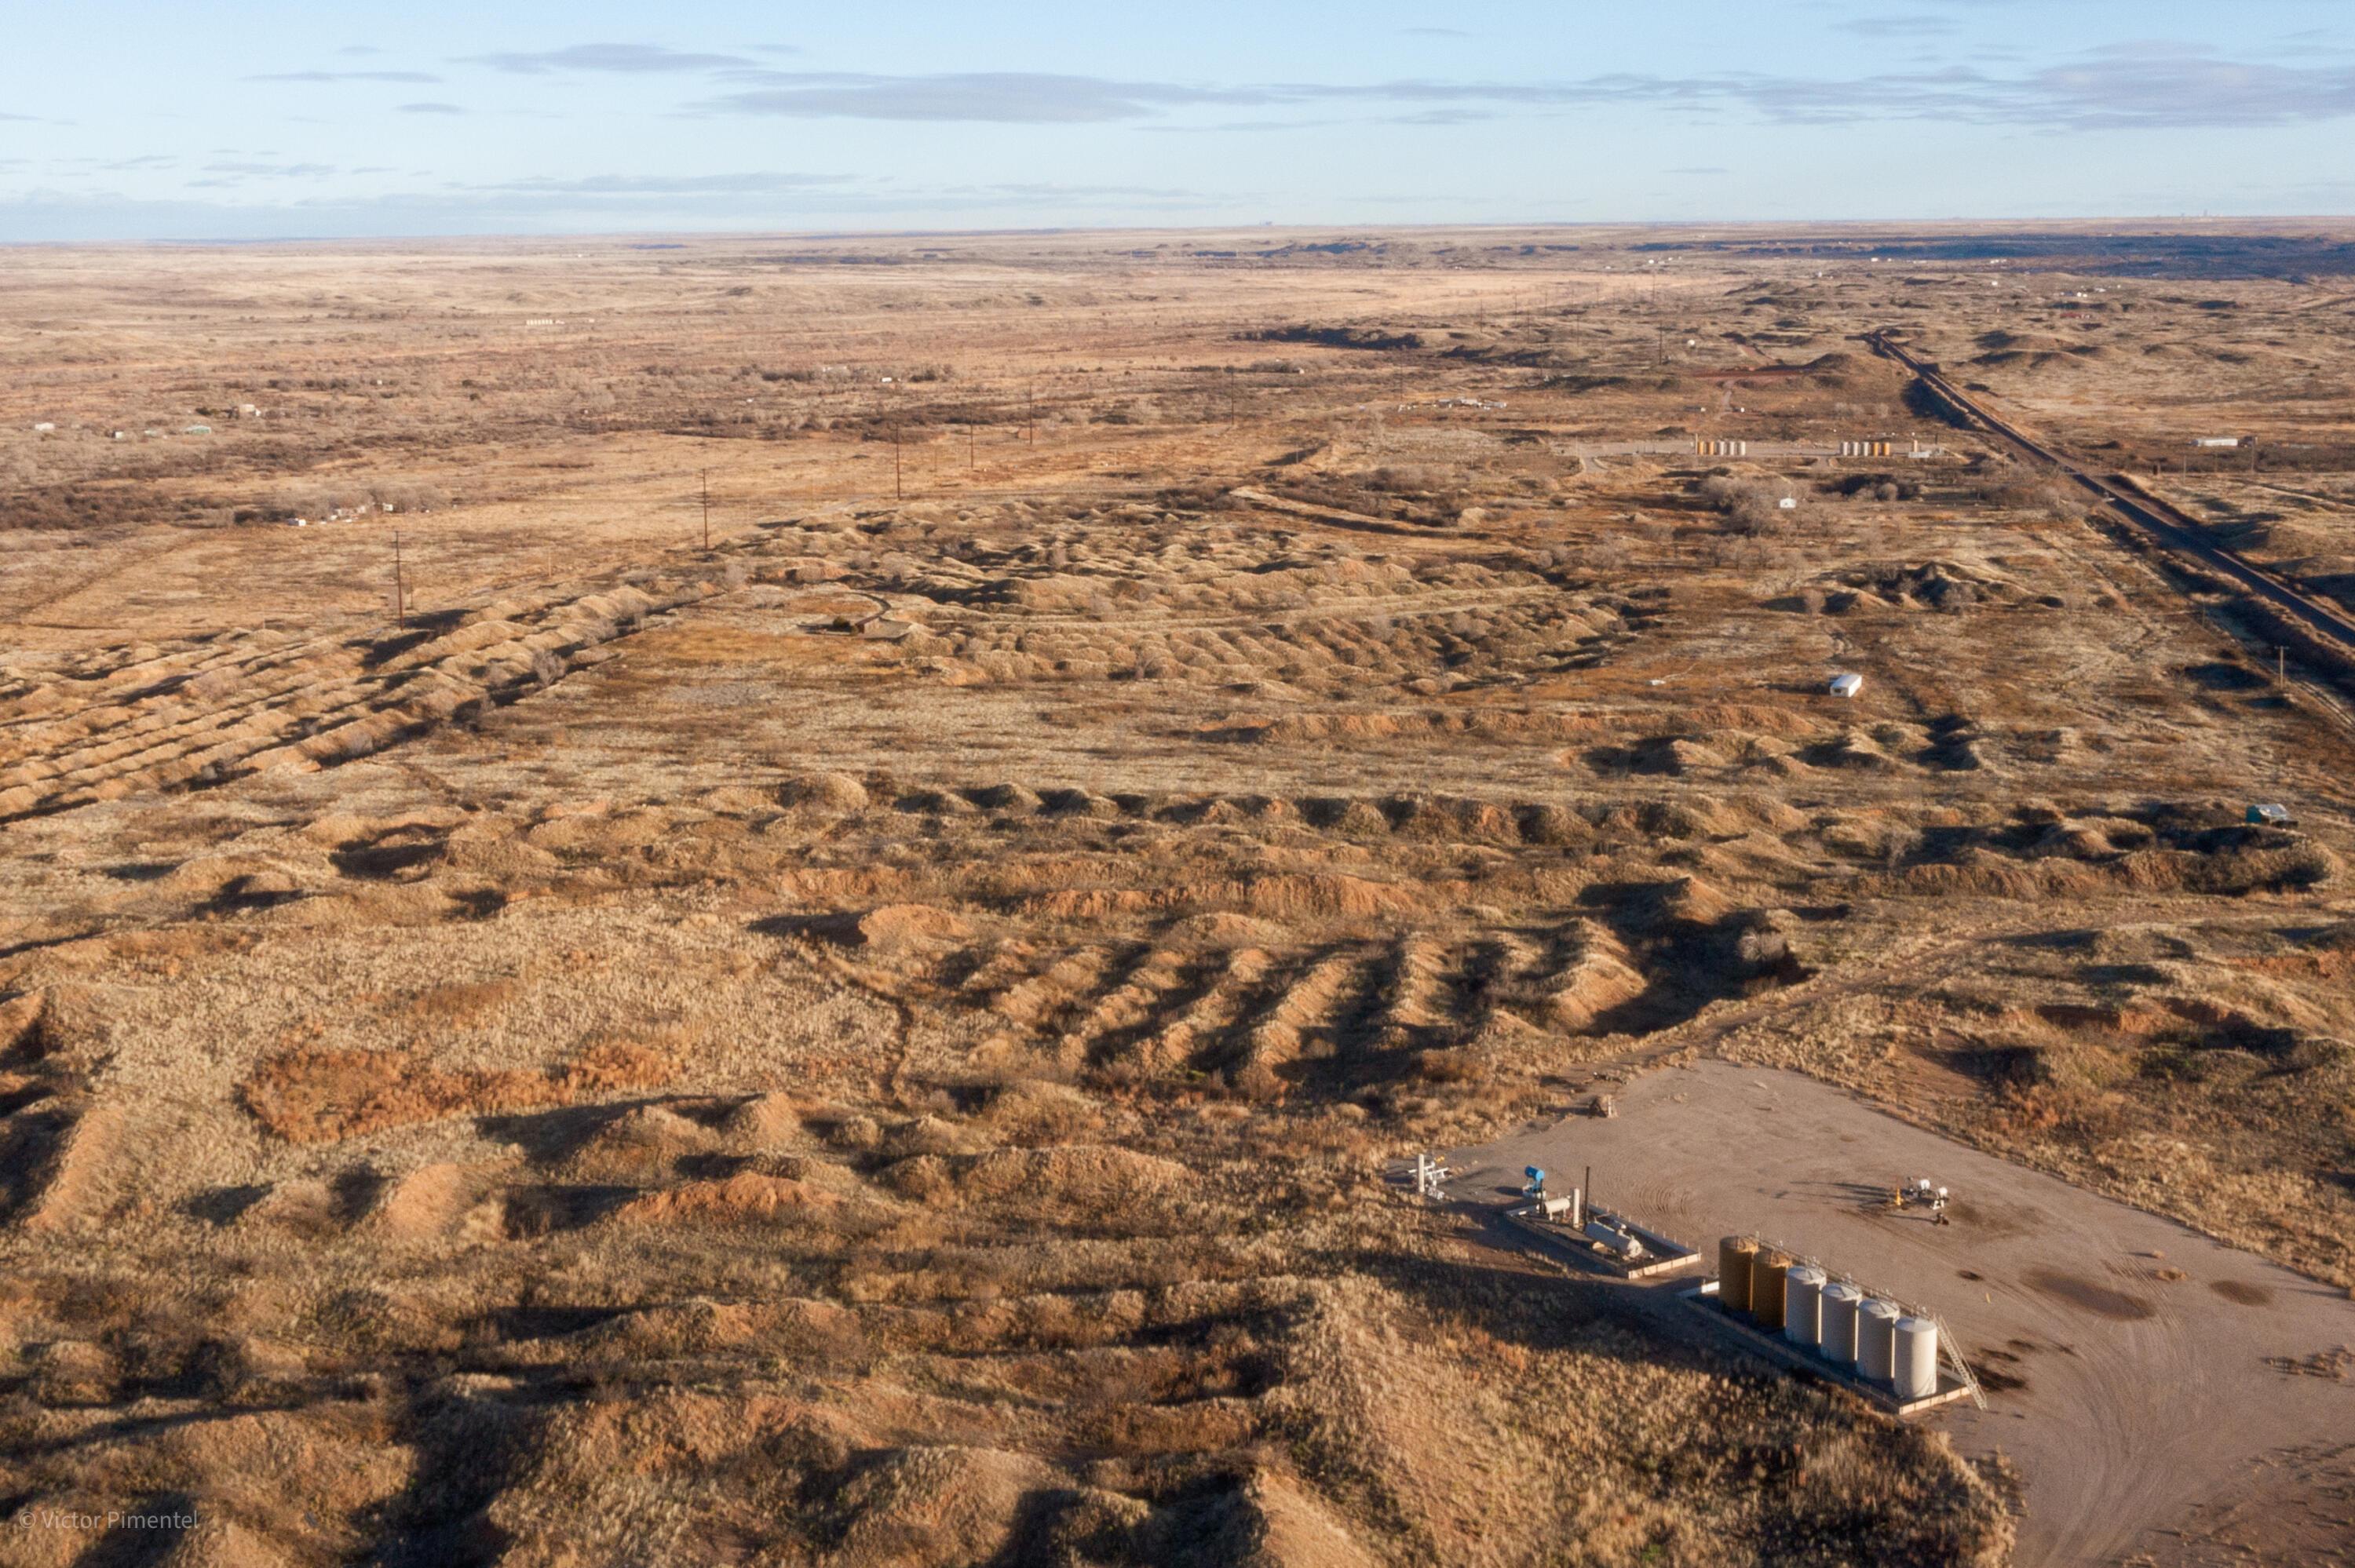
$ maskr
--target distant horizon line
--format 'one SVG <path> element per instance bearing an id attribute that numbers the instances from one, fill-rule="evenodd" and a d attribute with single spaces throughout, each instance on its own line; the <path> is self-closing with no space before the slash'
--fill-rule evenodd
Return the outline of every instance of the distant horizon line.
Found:
<path id="1" fill-rule="evenodd" d="M 1258 221 L 1185 225 L 1070 224 L 959 228 L 931 226 L 893 228 L 666 228 L 348 235 L 292 233 L 266 236 L 0 238 L 0 249 L 260 248 L 297 245 L 370 246 L 407 244 L 703 241 L 972 238 L 1141 234 L 1446 233 L 1495 231 L 1639 229 L 1651 231 L 1931 228 L 2025 231 L 2083 225 L 2118 226 L 2135 233 L 2166 234 L 2187 227 L 2213 231 L 2290 225 L 2355 227 L 2355 213 L 2283 213 L 2256 216 L 2087 214 L 2062 217 L 1899 218 L 1595 218 L 1354 223 Z"/>

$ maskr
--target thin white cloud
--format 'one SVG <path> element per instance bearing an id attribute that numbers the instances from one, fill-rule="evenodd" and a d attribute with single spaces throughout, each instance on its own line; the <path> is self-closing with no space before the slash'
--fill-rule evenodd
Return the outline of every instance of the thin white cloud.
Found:
<path id="1" fill-rule="evenodd" d="M 995 223 L 1016 212 L 1070 213 L 1093 222 L 1118 214 L 1161 219 L 1215 211 L 1235 198 L 1164 187 L 1052 183 L 921 186 L 835 175 L 774 173 L 665 180 L 657 176 L 594 176 L 582 180 L 509 183 L 395 192 L 375 196 L 245 197 L 258 187 L 231 176 L 208 176 L 185 188 L 208 194 L 166 200 L 140 199 L 121 193 L 40 190 L 0 197 L 0 242 L 66 238 L 240 239 L 636 229 L 733 229 L 915 217 L 927 225 L 974 213 Z"/>
<path id="2" fill-rule="evenodd" d="M 1250 104 L 1274 101 L 1263 89 L 1222 89 L 1039 72 L 975 72 L 894 77 L 857 73 L 761 71 L 738 78 L 754 85 L 690 107 L 695 111 L 791 117 L 1013 123 L 1096 123 L 1146 117 L 1171 108 L 1209 104 Z"/>
<path id="3" fill-rule="evenodd" d="M 1948 36 L 1959 30 L 1962 24 L 1955 18 L 1919 13 L 1875 15 L 1852 18 L 1837 25 L 1841 29 L 1865 37 L 1902 39 L 1924 38 Z"/>
<path id="4" fill-rule="evenodd" d="M 1465 108 L 1433 108 L 1403 114 L 1382 117 L 1381 122 L 1400 125 L 1448 126 L 1484 122 L 1498 118 L 1494 110 Z"/>
<path id="5" fill-rule="evenodd" d="M 1181 118 L 1186 110 L 1220 106 L 1273 109 L 1358 102 L 1420 111 L 1395 116 L 1397 122 L 1446 125 L 1509 110 L 1570 110 L 1634 105 L 1707 116 L 1742 110 L 1776 122 L 1828 125 L 1910 119 L 2078 130 L 2282 125 L 2355 117 L 2355 66 L 2288 66 L 2235 60 L 2197 47 L 2162 42 L 2115 46 L 2026 73 L 2002 74 L 1955 65 L 1835 79 L 1728 72 L 1702 77 L 1625 73 L 1553 81 L 1404 79 L 1353 84 L 1295 82 L 1212 86 L 1024 71 L 899 76 L 834 72 L 733 71 L 739 90 L 687 105 L 687 113 L 890 121 L 1072 124 Z M 1257 122 L 1278 129 L 1285 120 L 1269 115 Z"/>
<path id="6" fill-rule="evenodd" d="M 538 178 L 465 186 L 468 190 L 541 196 L 650 196 L 772 194 L 851 184 L 851 175 L 762 172 L 758 173 L 678 175 L 606 175 L 570 179 Z"/>
<path id="7" fill-rule="evenodd" d="M 1295 118 L 1215 122 L 1200 123 L 1155 123 L 1137 127 L 1141 132 L 1162 134 L 1253 133 L 1305 130 L 1348 124 L 1359 124 L 1374 122 L 1361 117 L 1350 118 Z"/>
<path id="8" fill-rule="evenodd" d="M 410 70 L 309 70 L 253 74 L 241 79 L 249 82 L 330 83 L 363 81 L 419 84 L 438 83 L 443 79 L 433 74 Z"/>
<path id="9" fill-rule="evenodd" d="M 500 52 L 459 58 L 460 63 L 481 64 L 512 74 L 538 75 L 573 71 L 637 74 L 698 72 L 751 68 L 755 63 L 746 56 L 678 51 L 656 45 L 610 42 L 583 44 L 538 52 Z M 784 46 L 768 46 L 762 51 L 769 52 Z"/>
<path id="10" fill-rule="evenodd" d="M 206 174 L 245 176 L 316 178 L 330 175 L 337 172 L 334 165 L 311 163 L 272 163 L 254 161 L 222 161 L 202 165 Z"/>

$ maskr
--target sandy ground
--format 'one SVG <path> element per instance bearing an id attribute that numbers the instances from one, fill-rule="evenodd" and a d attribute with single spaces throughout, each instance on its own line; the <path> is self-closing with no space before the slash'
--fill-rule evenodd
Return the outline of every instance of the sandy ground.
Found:
<path id="1" fill-rule="evenodd" d="M 2019 1470 L 2023 1492 L 2017 1562 L 2024 1565 L 2170 1559 L 2230 1531 L 2263 1550 L 2277 1526 L 2321 1524 L 2341 1551 L 2355 1535 L 2355 1514 L 2311 1495 L 2284 1505 L 2299 1518 L 2222 1516 L 2257 1477 L 2308 1464 L 2355 1432 L 2355 1383 L 2331 1372 L 2330 1353 L 2355 1342 L 2355 1311 L 2346 1294 L 2159 1219 L 1911 1127 L 1829 1086 L 1790 1074 L 1705 1061 L 1642 1076 L 1620 1093 L 1617 1118 L 1577 1118 L 1452 1156 L 1458 1194 L 1488 1200 L 1535 1163 L 1565 1190 L 1592 1167 L 1597 1200 L 1700 1245 L 1712 1257 L 1720 1235 L 1753 1231 L 1944 1316 L 1990 1388 L 1987 1411 L 1958 1406 L 1927 1418 L 1949 1428 L 1966 1453 L 2005 1455 Z M 1954 1224 L 1938 1229 L 1923 1216 L 1885 1211 L 1890 1185 L 1923 1174 L 1955 1190 Z"/>

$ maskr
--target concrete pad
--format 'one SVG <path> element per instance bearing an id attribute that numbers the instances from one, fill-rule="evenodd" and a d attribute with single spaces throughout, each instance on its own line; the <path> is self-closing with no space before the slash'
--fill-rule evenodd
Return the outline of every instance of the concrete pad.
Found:
<path id="1" fill-rule="evenodd" d="M 1989 1410 L 1958 1407 L 1923 1418 L 1950 1430 L 1965 1453 L 2004 1452 L 2019 1467 L 2025 1489 L 2019 1564 L 2099 1563 L 2136 1552 L 2170 1558 L 2179 1544 L 2169 1531 L 2236 1493 L 2300 1445 L 2343 1445 L 2355 1436 L 2355 1383 L 2310 1360 L 2355 1343 L 2355 1305 L 2340 1291 L 2176 1224 L 1906 1124 L 1839 1090 L 1794 1074 L 1703 1061 L 1647 1075 L 1625 1088 L 1615 1119 L 1577 1118 L 1450 1156 L 1456 1195 L 1488 1198 L 1506 1174 L 1543 1165 L 1567 1187 L 1593 1168 L 1593 1199 L 1711 1251 L 1720 1235 L 1753 1231 L 1817 1258 L 1828 1268 L 1941 1313 L 1988 1388 Z M 1892 1185 L 1923 1175 L 1955 1191 L 1948 1226 L 1884 1207 Z"/>

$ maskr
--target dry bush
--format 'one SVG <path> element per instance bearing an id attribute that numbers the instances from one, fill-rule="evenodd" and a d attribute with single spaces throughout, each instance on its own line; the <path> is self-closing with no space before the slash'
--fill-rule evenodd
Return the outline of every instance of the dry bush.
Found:
<path id="1" fill-rule="evenodd" d="M 1785 509 L 1782 503 L 1795 496 L 1786 487 L 1764 482 L 1739 480 L 1729 474 L 1713 474 L 1703 478 L 1695 487 L 1695 494 L 1723 517 L 1725 532 L 1737 537 L 1758 538 L 1778 535 L 1797 520 L 1795 511 Z"/>

